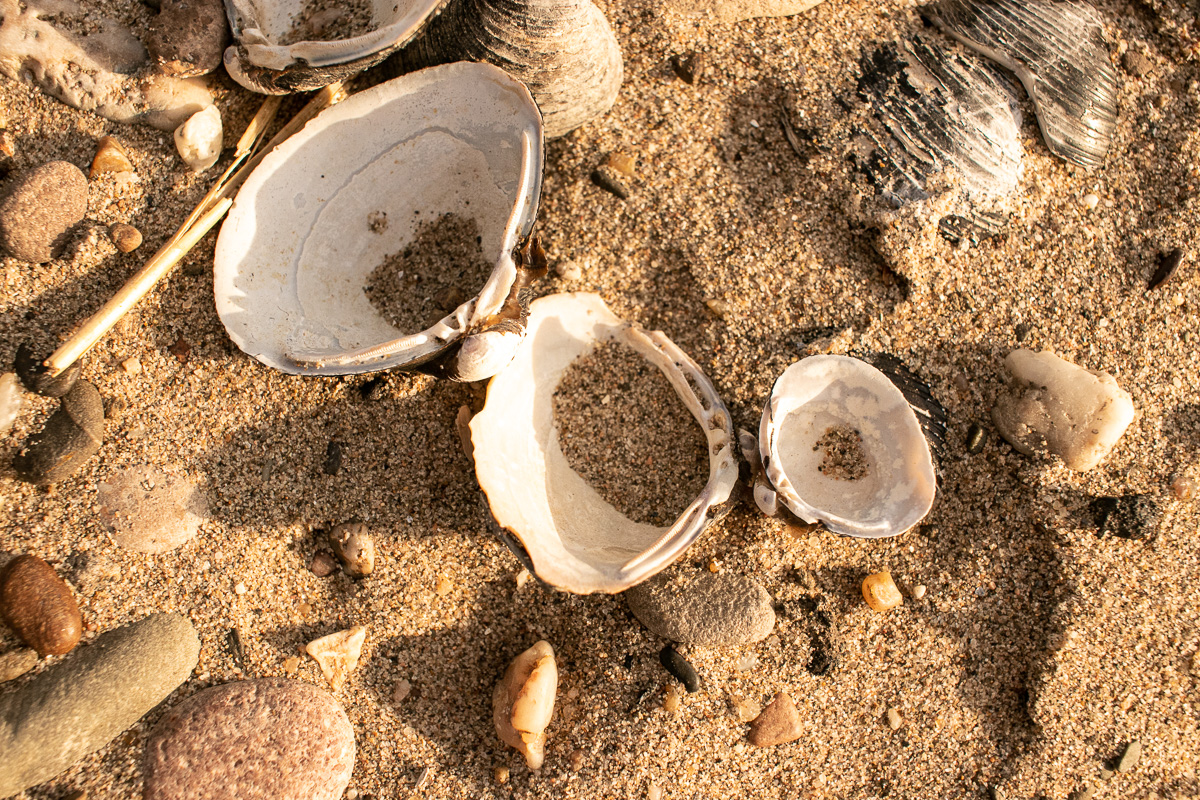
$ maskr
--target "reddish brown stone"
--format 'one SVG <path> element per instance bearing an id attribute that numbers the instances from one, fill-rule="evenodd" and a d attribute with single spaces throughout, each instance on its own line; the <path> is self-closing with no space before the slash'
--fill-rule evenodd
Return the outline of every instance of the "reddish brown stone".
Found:
<path id="1" fill-rule="evenodd" d="M 763 747 L 781 744 L 797 740 L 802 734 L 799 715 L 793 701 L 786 692 L 779 692 L 772 701 L 751 724 L 748 737 L 752 744 Z"/>
<path id="2" fill-rule="evenodd" d="M 0 573 L 0 614 L 23 641 L 43 656 L 64 654 L 72 650 L 79 641 L 82 633 L 82 619 L 78 605 L 69 587 L 46 562 L 36 556 L 25 554 L 11 560 Z"/>

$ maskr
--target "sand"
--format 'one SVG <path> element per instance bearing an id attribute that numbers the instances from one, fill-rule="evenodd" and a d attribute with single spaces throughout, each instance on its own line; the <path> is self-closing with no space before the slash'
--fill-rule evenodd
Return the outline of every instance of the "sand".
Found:
<path id="1" fill-rule="evenodd" d="M 552 266 L 572 260 L 583 268 L 580 280 L 544 279 L 535 291 L 597 290 L 618 315 L 670 335 L 714 380 L 739 426 L 754 430 L 773 380 L 825 330 L 841 331 L 836 347 L 891 353 L 926 380 L 951 420 L 938 503 L 919 527 L 889 541 L 858 541 L 764 517 L 744 502 L 711 527 L 679 564 L 755 575 L 779 603 L 776 634 L 745 649 L 685 649 L 705 688 L 663 706 L 673 681 L 657 662 L 663 642 L 641 628 L 618 596 L 573 596 L 517 579 L 521 564 L 494 538 L 453 422 L 459 406 L 480 403 L 480 388 L 391 373 L 364 397 L 369 377 L 291 378 L 252 361 L 229 341 L 212 304 L 212 235 L 89 355 L 84 372 L 110 404 L 106 445 L 79 474 L 48 491 L 14 481 L 10 458 L 54 406 L 32 395 L 0 448 L 0 552 L 40 554 L 76 585 L 90 637 L 161 609 L 187 613 L 202 635 L 196 675 L 135 727 L 27 797 L 56 798 L 83 787 L 92 799 L 138 796 L 144 741 L 165 708 L 204 687 L 246 677 L 280 675 L 308 640 L 361 623 L 369 630 L 361 664 L 337 695 L 353 723 L 360 748 L 348 796 L 402 798 L 426 769 L 419 797 L 1065 798 L 1095 779 L 1107 798 L 1200 796 L 1200 599 L 1200 509 L 1170 493 L 1174 477 L 1200 478 L 1200 289 L 1193 238 L 1200 223 L 1200 69 L 1139 2 L 1102 1 L 1117 64 L 1125 50 L 1145 54 L 1152 69 L 1137 79 L 1122 70 L 1118 137 L 1103 169 L 1089 172 L 1049 156 L 1025 103 L 1025 173 L 1009 234 L 969 249 L 917 237 L 905 280 L 878 255 L 840 139 L 861 48 L 920 27 L 914 3 L 830 0 L 797 17 L 718 25 L 664 11 L 644 0 L 602 1 L 625 55 L 626 81 L 614 110 L 549 146 L 539 226 Z M 61 158 L 85 168 L 105 133 L 123 141 L 137 172 L 132 182 L 105 175 L 90 182 L 88 221 L 71 257 L 40 266 L 1 260 L 0 364 L 8 364 L 22 340 L 50 351 L 164 241 L 203 194 L 213 173 L 194 177 L 178 159 L 168 133 L 111 123 L 0 79 L 0 113 L 15 139 L 18 169 Z M 1139 415 L 1105 462 L 1086 474 L 1017 454 L 992 429 L 988 412 L 1002 384 L 1002 357 L 1020 345 L 1111 372 L 1133 396 Z M 117 548 L 97 514 L 96 485 L 117 471 L 144 462 L 201 484 L 212 509 L 195 539 L 172 553 L 144 555 Z M 541 637 L 554 644 L 562 678 L 543 769 L 533 773 L 491 730 L 490 691 L 509 660 Z M 317 578 L 306 567 L 330 525 L 359 518 L 377 532 L 377 571 L 367 579 Z M 1155 494 L 1165 511 L 1146 539 L 1099 538 L 1087 522 L 1088 495 Z M 783 689 L 795 699 L 805 732 L 798 742 L 766 750 L 750 746 L 739 711 Z M 879 616 L 861 601 L 861 578 L 888 568 L 907 594 L 904 606 Z M 627 202 L 597 187 L 588 176 L 614 150 L 638 159 Z M 222 76 L 214 81 L 231 145 L 257 103 Z M 1159 253 L 1180 246 L 1192 253 L 1169 284 L 1146 293 Z M 136 224 L 147 243 L 124 256 L 106 238 L 112 222 Z M 669 59 L 700 52 L 706 68 L 694 86 L 678 79 Z M 144 32 L 148 9 L 114 0 L 97 5 Z M 1133 739 L 1145 748 L 1134 771 L 1099 779 Z M 981 453 L 968 454 L 964 440 L 973 422 L 990 433 Z M 330 441 L 341 443 L 344 463 L 333 476 L 323 470 Z M 801 136 L 798 156 L 778 122 L 782 107 Z M 316 663 L 303 656 L 296 677 L 323 685 Z M 814 640 L 835 666 L 813 675 Z M 392 687 L 407 679 L 413 693 L 394 706 Z M 228 644 L 235 627 L 245 656 L 238 660 Z M 2 629 L 0 651 L 17 645 Z"/>

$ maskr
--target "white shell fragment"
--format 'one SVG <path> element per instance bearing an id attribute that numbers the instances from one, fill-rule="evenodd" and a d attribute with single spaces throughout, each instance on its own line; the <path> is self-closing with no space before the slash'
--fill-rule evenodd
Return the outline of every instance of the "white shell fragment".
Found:
<path id="1" fill-rule="evenodd" d="M 350 674 L 357 666 L 366 637 L 366 628 L 361 625 L 333 633 L 310 642 L 306 647 L 306 651 L 318 664 L 327 680 L 335 691 L 342 687 Z"/>
<path id="2" fill-rule="evenodd" d="M 222 228 L 215 252 L 214 282 L 217 310 L 235 344 L 264 364 L 296 374 L 345 374 L 394 368 L 430 370 L 447 361 L 446 376 L 473 381 L 489 376 L 512 357 L 523 331 L 520 293 L 536 274 L 538 250 L 529 240 L 539 198 L 543 160 L 543 139 L 539 113 L 527 90 L 496 66 L 460 63 L 428 69 L 377 85 L 325 110 L 269 155 L 246 180 Z M 412 243 L 422 221 L 435 219 L 451 214 L 477 224 L 483 257 L 493 270 L 483 286 L 459 286 L 466 300 L 424 331 L 398 331 L 372 303 L 367 293 L 371 272 Z"/>
<path id="3" fill-rule="evenodd" d="M 678 558 L 703 531 L 716 507 L 728 500 L 738 474 L 730 414 L 699 367 L 661 332 L 648 333 L 614 316 L 597 294 L 576 293 L 545 296 L 531 303 L 527 341 L 510 364 L 491 380 L 485 408 L 470 421 L 477 477 L 497 523 L 520 540 L 539 579 L 572 593 L 619 592 L 652 576 Z M 553 394 L 566 369 L 599 344 L 611 340 L 628 346 L 662 370 L 707 437 L 710 467 L 707 485 L 671 526 L 661 527 L 632 521 L 607 502 L 570 466 L 560 446 L 553 415 Z"/>
<path id="4" fill-rule="evenodd" d="M 213 166 L 219 158 L 223 141 L 223 126 L 219 110 L 214 106 L 210 106 L 193 115 L 174 131 L 174 141 L 181 158 L 196 172 L 202 172 Z"/>
<path id="5" fill-rule="evenodd" d="M 821 522 L 832 532 L 867 538 L 895 536 L 911 528 L 930 511 L 935 496 L 936 480 L 932 454 L 917 417 L 899 388 L 879 369 L 854 357 L 822 355 L 803 359 L 791 365 L 775 383 L 761 421 L 759 441 L 764 466 L 781 502 L 805 522 Z"/>
<path id="6" fill-rule="evenodd" d="M 235 41 L 225 52 L 224 63 L 229 74 L 245 88 L 262 93 L 279 94 L 315 89 L 352 76 L 378 63 L 397 48 L 411 39 L 444 4 L 446 0 L 359 0 L 325 5 L 314 12 L 312 0 L 226 0 L 226 9 Z"/>
<path id="7" fill-rule="evenodd" d="M 160 472 L 145 464 L 117 472 L 97 486 L 97 500 L 100 507 L 99 516 L 110 528 L 114 541 L 121 547 L 143 553 L 161 553 L 176 549 L 193 538 L 207 515 L 207 504 L 204 497 L 188 479 Z"/>
<path id="8" fill-rule="evenodd" d="M 546 737 L 544 731 L 551 721 L 557 688 L 558 676 L 553 648 L 543 639 L 516 657 L 505 672 L 493 694 L 493 719 L 498 734 L 502 741 L 520 751 L 531 769 L 539 769 L 543 762 Z"/>
<path id="9" fill-rule="evenodd" d="M 1021 452 L 1030 455 L 1049 452 L 1061 457 L 1068 469 L 1084 472 L 1097 466 L 1114 446 L 1136 415 L 1131 396 L 1121 388 L 1110 374 L 1085 369 L 1069 362 L 1048 351 L 1037 353 L 1021 349 L 1009 353 L 1004 362 L 1011 378 L 1008 390 L 998 398 L 991 415 L 1002 436 Z"/>

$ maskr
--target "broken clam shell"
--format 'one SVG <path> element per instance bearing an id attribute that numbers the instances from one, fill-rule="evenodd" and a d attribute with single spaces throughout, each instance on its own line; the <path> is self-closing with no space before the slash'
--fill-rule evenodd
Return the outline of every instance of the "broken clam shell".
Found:
<path id="1" fill-rule="evenodd" d="M 661 332 L 649 333 L 614 316 L 597 294 L 576 293 L 544 296 L 531 304 L 527 340 L 511 363 L 491 380 L 485 407 L 470 423 L 477 478 L 497 523 L 520 541 L 511 542 L 541 580 L 573 593 L 620 592 L 648 578 L 673 563 L 696 539 L 729 496 L 739 476 L 729 413 L 710 382 L 697 365 Z M 708 442 L 709 478 L 703 490 L 671 525 L 662 527 L 633 521 L 608 503 L 569 464 L 560 445 L 553 415 L 553 396 L 560 379 L 573 362 L 608 340 L 627 345 L 661 370 L 699 424 Z"/>
<path id="2" fill-rule="evenodd" d="M 225 50 L 224 63 L 227 71 L 243 87 L 263 94 L 279 94 L 316 89 L 350 77 L 379 63 L 414 36 L 428 20 L 440 10 L 446 0 L 402 0 L 398 3 L 360 0 L 343 4 L 328 4 L 315 10 L 313 0 L 226 0 L 225 7 L 236 43 Z"/>
<path id="3" fill-rule="evenodd" d="M 493 65 L 460 63 L 432 68 L 380 84 L 326 110 L 269 155 L 246 180 L 221 230 L 215 253 L 214 286 L 218 313 L 236 345 L 259 361 L 288 373 L 322 375 L 419 368 L 459 380 L 482 380 L 509 361 L 523 335 L 522 290 L 545 269 L 531 234 L 539 198 L 543 163 L 543 137 L 539 113 L 526 88 Z M 372 272 L 410 246 L 425 221 L 441 220 L 446 214 L 475 222 L 481 253 L 492 271 L 483 286 L 462 286 L 454 309 L 423 331 L 399 331 L 367 296 Z"/>
<path id="4" fill-rule="evenodd" d="M 904 394 L 883 371 L 855 357 L 819 354 L 793 363 L 776 381 L 762 417 L 759 440 L 760 454 L 769 480 L 782 504 L 807 523 L 820 522 L 833 532 L 865 538 L 895 536 L 913 527 L 932 507 L 937 485 L 932 453 L 917 416 Z"/>

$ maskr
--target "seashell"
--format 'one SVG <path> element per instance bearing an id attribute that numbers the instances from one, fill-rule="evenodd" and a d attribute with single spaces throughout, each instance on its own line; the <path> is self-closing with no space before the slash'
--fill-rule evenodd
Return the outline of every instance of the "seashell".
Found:
<path id="1" fill-rule="evenodd" d="M 517 656 L 507 669 L 493 694 L 493 720 L 498 734 L 502 741 L 521 752 L 530 768 L 539 769 L 543 762 L 546 737 L 544 732 L 552 717 L 558 679 L 557 668 L 551 644 L 542 640 Z"/>
<path id="2" fill-rule="evenodd" d="M 525 87 L 491 65 L 461 63 L 433 68 L 380 84 L 328 109 L 271 153 L 246 180 L 221 230 L 215 253 L 214 284 L 218 312 L 235 344 L 262 363 L 290 373 L 316 375 L 346 374 L 393 368 L 420 369 L 457 380 L 478 380 L 488 377 L 510 360 L 524 334 L 524 289 L 545 271 L 544 254 L 531 233 L 538 203 L 543 165 L 542 131 L 538 111 Z M 438 319 L 424 317 L 417 332 L 398 330 L 369 293 L 382 270 L 447 220 L 475 226 L 483 269 L 478 286 L 461 286 L 473 295 Z M 406 284 L 391 295 L 405 302 L 423 299 Z M 370 221 L 381 219 L 376 212 L 386 213 L 387 225 L 373 232 Z M 398 282 L 403 269 L 383 276 Z M 452 273 L 439 267 L 438 280 Z"/>
<path id="3" fill-rule="evenodd" d="M 1064 159 L 1088 167 L 1100 166 L 1110 146 L 1117 122 L 1118 79 L 1103 38 L 1102 19 L 1090 3 L 1079 0 L 942 0 L 924 8 L 922 13 L 949 36 L 1017 74 L 1032 101 L 1042 134 L 1050 151 Z"/>
<path id="4" fill-rule="evenodd" d="M 323 674 L 329 682 L 333 690 L 337 691 L 343 686 L 349 675 L 357 667 L 366 635 L 366 627 L 359 625 L 318 638 L 307 644 L 305 650 L 318 664 Z"/>
<path id="5" fill-rule="evenodd" d="M 1019 113 L 1011 92 L 982 62 L 965 53 L 955 53 L 918 36 L 897 44 L 885 44 L 862 58 L 858 93 L 873 109 L 873 119 L 863 132 L 869 141 L 869 155 L 862 159 L 861 169 L 892 208 L 923 201 L 957 183 L 963 197 L 961 212 L 944 215 L 939 225 L 942 235 L 955 241 L 973 234 L 981 237 L 998 233 L 1009 217 L 1002 200 L 1015 190 L 1022 175 Z"/>
<path id="6" fill-rule="evenodd" d="M 388 66 L 400 72 L 455 61 L 479 61 L 499 66 L 528 87 L 543 114 L 547 139 L 561 136 L 607 111 L 614 104 L 623 79 L 623 63 L 618 43 L 604 13 L 590 0 L 450 0 L 440 15 L 430 21 Z"/>
<path id="7" fill-rule="evenodd" d="M 329 536 L 334 553 L 343 564 L 346 574 L 352 577 L 363 577 L 373 572 L 375 561 L 375 545 L 369 530 L 364 523 L 344 523 L 334 527 Z"/>
<path id="8" fill-rule="evenodd" d="M 884 571 L 868 575 L 862 583 L 862 593 L 865 601 L 872 609 L 878 612 L 883 612 L 899 606 L 903 603 L 903 598 L 889 571 Z"/>
<path id="9" fill-rule="evenodd" d="M 13 466 L 19 477 L 29 482 L 46 485 L 59 482 L 73 474 L 89 459 L 98 452 L 102 444 L 104 424 L 103 404 L 99 393 L 90 382 L 79 380 L 60 400 L 60 408 L 49 418 L 41 431 L 34 435 L 13 460 Z"/>
<path id="10" fill-rule="evenodd" d="M 902 391 L 885 373 L 865 361 L 848 356 L 820 355 L 802 359 L 789 367 L 775 383 L 760 423 L 759 448 L 766 475 L 782 503 L 805 522 L 820 522 L 836 533 L 868 538 L 895 536 L 909 529 L 928 513 L 935 497 L 936 479 L 933 457 L 918 417 Z"/>
<path id="11" fill-rule="evenodd" d="M 702 370 L 661 332 L 648 333 L 614 316 L 598 295 L 588 293 L 548 295 L 531 303 L 527 341 L 510 364 L 490 381 L 485 408 L 470 421 L 477 478 L 506 541 L 536 577 L 566 591 L 581 593 L 622 591 L 665 569 L 693 543 L 729 498 L 738 476 L 730 414 Z M 608 503 L 569 464 L 559 442 L 553 416 L 553 395 L 561 378 L 574 361 L 608 340 L 626 345 L 662 371 L 707 436 L 710 472 L 706 486 L 674 522 L 665 528 L 633 521 Z"/>
<path id="12" fill-rule="evenodd" d="M 226 9 L 235 43 L 224 51 L 224 65 L 232 78 L 246 89 L 265 94 L 284 94 L 315 89 L 347 79 L 379 63 L 399 47 L 408 42 L 444 4 L 447 0 L 419 0 L 415 2 L 328 4 L 323 7 L 308 0 L 276 0 L 266 3 L 256 0 L 226 0 Z"/>

